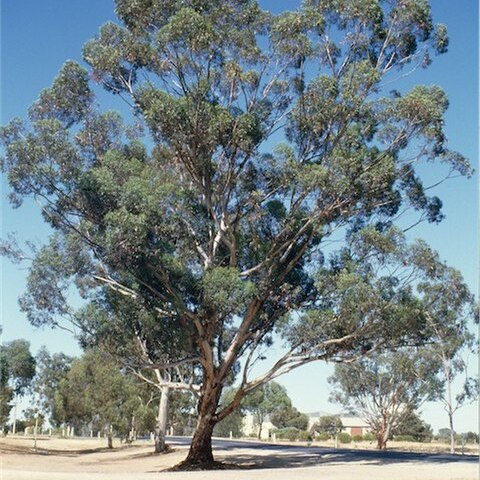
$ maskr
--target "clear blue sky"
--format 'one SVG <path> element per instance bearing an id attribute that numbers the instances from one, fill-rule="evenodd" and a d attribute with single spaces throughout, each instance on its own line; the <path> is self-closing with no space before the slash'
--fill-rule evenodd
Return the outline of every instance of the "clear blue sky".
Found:
<path id="1" fill-rule="evenodd" d="M 41 89 L 48 86 L 66 59 L 81 60 L 81 49 L 84 42 L 97 33 L 99 26 L 109 20 L 115 20 L 113 0 L 3 0 L 1 8 L 1 76 L 1 124 L 16 116 L 24 116 L 28 107 L 37 97 Z M 403 81 L 402 85 L 405 89 L 417 83 L 438 84 L 448 93 L 450 104 L 446 119 L 446 129 L 450 147 L 469 157 L 477 169 L 478 150 L 478 2 L 471 0 L 432 0 L 434 21 L 447 24 L 451 41 L 448 54 L 435 58 L 430 69 L 418 71 Z M 438 187 L 435 192 L 443 200 L 446 219 L 439 225 L 421 225 L 410 232 L 411 237 L 424 237 L 451 265 L 460 269 L 473 291 L 478 292 L 478 182 L 476 177 L 470 180 L 460 179 L 452 180 Z M 30 339 L 34 352 L 44 343 L 50 350 L 78 354 L 79 350 L 70 334 L 59 331 L 33 329 L 18 310 L 17 299 L 25 287 L 25 270 L 2 261 L 2 315 L 4 327 L 3 341 L 21 337 Z M 334 410 L 338 407 L 328 404 L 328 387 L 326 380 L 332 368 L 324 364 L 310 364 L 285 377 L 281 381 L 288 389 L 296 407 L 303 411 Z M 14 230 L 22 240 L 30 239 L 42 244 L 48 232 L 35 206 L 28 203 L 18 210 L 12 210 L 6 200 L 7 191 L 6 182 L 2 178 L 2 237 Z M 458 412 L 458 431 L 478 430 L 478 411 L 473 405 Z M 424 411 L 424 417 L 436 429 L 446 426 L 446 418 L 438 405 L 429 405 Z M 296 7 L 297 1 L 277 0 L 262 0 L 261 4 L 266 8 L 277 11 Z M 102 94 L 101 99 L 108 108 L 115 105 Z M 471 358 L 471 372 L 477 371 L 477 359 Z"/>

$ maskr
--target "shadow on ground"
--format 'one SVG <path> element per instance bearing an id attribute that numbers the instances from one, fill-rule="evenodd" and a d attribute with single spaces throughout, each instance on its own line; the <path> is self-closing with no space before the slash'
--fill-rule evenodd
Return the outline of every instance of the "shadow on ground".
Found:
<path id="1" fill-rule="evenodd" d="M 223 455 L 219 452 L 216 456 L 218 460 L 236 464 L 241 468 L 294 468 L 324 465 L 345 464 L 362 462 L 372 465 L 382 465 L 400 463 L 415 463 L 420 464 L 424 463 L 435 464 L 462 462 L 478 463 L 478 456 L 470 455 L 450 455 L 407 453 L 403 452 L 385 452 L 338 450 L 327 451 L 314 448 L 299 450 L 295 452 L 281 451 L 272 447 L 268 454 L 243 453 Z"/>

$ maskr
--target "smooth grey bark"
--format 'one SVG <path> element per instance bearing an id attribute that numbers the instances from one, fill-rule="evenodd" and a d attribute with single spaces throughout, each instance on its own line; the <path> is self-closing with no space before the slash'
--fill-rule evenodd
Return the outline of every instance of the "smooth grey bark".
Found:
<path id="1" fill-rule="evenodd" d="M 159 405 L 157 421 L 157 427 L 155 433 L 155 453 L 160 453 L 166 450 L 166 435 L 168 415 L 168 411 L 169 395 L 170 391 L 169 387 L 161 387 L 161 395 Z"/>

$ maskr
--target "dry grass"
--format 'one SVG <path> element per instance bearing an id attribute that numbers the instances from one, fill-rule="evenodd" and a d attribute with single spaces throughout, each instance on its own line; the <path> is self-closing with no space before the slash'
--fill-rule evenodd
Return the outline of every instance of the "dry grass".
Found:
<path id="1" fill-rule="evenodd" d="M 448 443 L 434 440 L 429 443 L 398 441 L 391 440 L 387 444 L 387 450 L 407 452 L 428 453 L 442 453 L 446 454 L 450 453 L 450 444 Z M 299 441 L 277 440 L 276 443 L 283 445 L 298 445 L 335 448 L 335 443 L 333 439 L 320 441 Z M 353 442 L 344 444 L 338 442 L 338 448 L 345 449 L 372 450 L 376 450 L 376 441 L 352 441 Z M 471 455 L 479 455 L 479 445 L 470 443 L 464 445 L 464 453 Z M 246 441 L 259 442 L 255 439 L 250 437 L 242 439 Z M 462 449 L 461 445 L 456 445 L 456 453 L 460 453 Z"/>
<path id="2" fill-rule="evenodd" d="M 429 443 L 414 442 L 396 441 L 391 440 L 387 444 L 387 450 L 393 450 L 409 452 L 428 453 L 450 453 L 450 445 L 447 443 L 437 441 L 433 441 Z M 353 441 L 348 444 L 343 444 L 339 443 L 338 447 L 340 448 L 370 450 L 376 450 L 376 443 L 373 441 L 361 441 L 357 442 Z M 300 442 L 277 442 L 277 443 L 297 445 L 309 445 L 334 448 L 334 440 L 326 440 L 328 441 Z M 475 455 L 479 453 L 479 444 L 466 444 L 464 447 L 464 453 Z M 460 453 L 462 449 L 461 445 L 456 445 L 456 452 Z"/>

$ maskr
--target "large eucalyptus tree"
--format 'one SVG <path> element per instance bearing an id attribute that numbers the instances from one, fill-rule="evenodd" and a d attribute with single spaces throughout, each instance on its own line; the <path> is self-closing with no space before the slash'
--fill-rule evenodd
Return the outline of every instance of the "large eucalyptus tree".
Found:
<path id="1" fill-rule="evenodd" d="M 428 66 L 432 54 L 446 52 L 448 43 L 445 26 L 433 24 L 427 0 L 306 0 L 293 11 L 271 14 L 253 0 L 116 0 L 119 23 L 108 23 L 83 47 L 87 70 L 72 60 L 66 63 L 53 83 L 30 108 L 28 121 L 13 120 L 0 131 L 5 150 L 2 165 L 9 179 L 13 204 L 33 196 L 40 203 L 45 220 L 55 229 L 48 245 L 38 250 L 31 267 L 28 292 L 21 301 L 33 324 L 55 324 L 62 315 L 79 321 L 67 305 L 67 286 L 73 281 L 88 300 L 102 304 L 112 295 L 125 296 L 155 317 L 156 328 L 168 331 L 179 347 L 165 353 L 138 316 L 130 321 L 146 348 L 162 353 L 166 365 L 192 364 L 201 370 L 195 383 L 174 378 L 164 384 L 194 390 L 199 394 L 197 428 L 184 467 L 212 464 L 211 436 L 214 425 L 234 410 L 249 391 L 283 373 L 315 359 L 349 360 L 378 347 L 407 341 L 413 323 L 423 320 L 401 312 L 416 305 L 403 281 L 396 281 L 386 267 L 405 260 L 391 252 L 401 243 L 389 225 L 405 207 L 413 207 L 421 218 L 435 223 L 442 218 L 440 199 L 428 196 L 415 165 L 425 162 L 445 163 L 450 170 L 469 175 L 468 161 L 447 148 L 443 128 L 447 97 L 438 86 L 417 86 L 405 93 L 392 92 L 392 82 L 417 66 Z M 119 114 L 99 110 L 90 83 L 92 79 L 130 104 L 136 121 L 125 126 Z M 279 334 L 285 339 L 285 354 L 259 377 L 251 378 L 251 365 Z M 350 246 L 324 266 L 322 253 L 330 240 L 358 230 L 367 227 L 356 248 Z M 242 363 L 237 393 L 229 404 L 218 407 L 223 386 Z M 365 258 L 372 258 L 369 269 L 360 265 Z"/>

